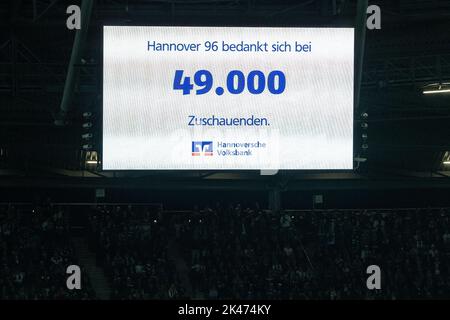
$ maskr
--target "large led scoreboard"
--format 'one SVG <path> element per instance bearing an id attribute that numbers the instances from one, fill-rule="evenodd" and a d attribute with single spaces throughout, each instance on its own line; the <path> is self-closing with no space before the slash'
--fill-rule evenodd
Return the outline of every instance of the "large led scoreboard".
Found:
<path id="1" fill-rule="evenodd" d="M 236 170 L 273 170 L 277 169 L 318 170 L 353 169 L 354 32 L 354 28 L 253 28 L 231 27 L 151 27 L 105 26 L 103 33 L 103 170 L 195 170 L 199 169 Z"/>

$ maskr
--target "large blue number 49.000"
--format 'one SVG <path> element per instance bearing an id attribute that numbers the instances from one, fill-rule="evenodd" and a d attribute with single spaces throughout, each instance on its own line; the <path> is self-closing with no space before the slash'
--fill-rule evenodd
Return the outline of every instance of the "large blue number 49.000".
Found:
<path id="1" fill-rule="evenodd" d="M 176 70 L 174 79 L 173 88 L 175 90 L 183 90 L 183 95 L 187 95 L 190 94 L 190 91 L 193 90 L 193 85 L 190 81 L 190 77 L 185 77 L 183 81 L 183 70 Z"/>

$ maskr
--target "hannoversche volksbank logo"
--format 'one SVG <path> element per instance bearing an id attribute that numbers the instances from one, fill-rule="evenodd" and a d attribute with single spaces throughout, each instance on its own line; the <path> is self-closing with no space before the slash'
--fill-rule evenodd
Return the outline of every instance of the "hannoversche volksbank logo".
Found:
<path id="1" fill-rule="evenodd" d="M 211 141 L 192 141 L 192 156 L 213 156 L 213 142 Z"/>

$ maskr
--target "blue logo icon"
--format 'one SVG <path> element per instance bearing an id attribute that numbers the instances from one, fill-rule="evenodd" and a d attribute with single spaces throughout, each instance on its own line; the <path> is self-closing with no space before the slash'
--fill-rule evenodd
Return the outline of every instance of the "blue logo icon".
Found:
<path id="1" fill-rule="evenodd" d="M 213 156 L 213 142 L 211 141 L 192 141 L 192 156 Z"/>

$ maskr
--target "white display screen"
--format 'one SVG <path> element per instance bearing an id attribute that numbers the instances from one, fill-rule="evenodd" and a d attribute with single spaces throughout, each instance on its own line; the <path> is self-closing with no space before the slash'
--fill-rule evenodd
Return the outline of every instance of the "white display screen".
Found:
<path id="1" fill-rule="evenodd" d="M 103 37 L 103 170 L 157 170 L 198 169 L 275 170 L 279 169 L 318 170 L 353 169 L 354 28 L 276 28 L 222 27 L 151 27 L 105 26 Z"/>

